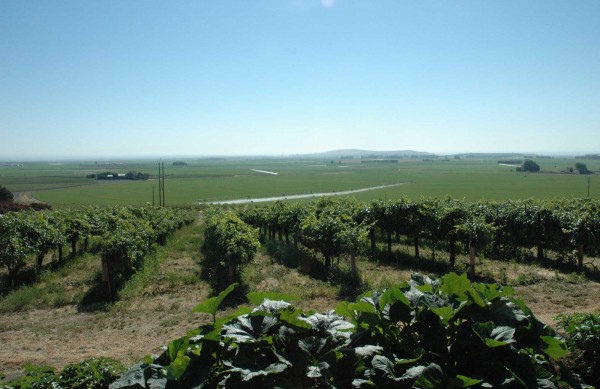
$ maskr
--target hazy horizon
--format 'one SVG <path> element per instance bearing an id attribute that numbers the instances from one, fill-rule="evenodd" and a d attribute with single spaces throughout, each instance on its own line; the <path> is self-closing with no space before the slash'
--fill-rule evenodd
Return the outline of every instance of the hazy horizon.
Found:
<path id="1" fill-rule="evenodd" d="M 491 155 L 509 155 L 542 157 L 573 158 L 590 154 L 599 154 L 597 153 L 569 153 L 565 152 L 561 153 L 536 153 L 505 151 L 493 152 L 470 151 L 454 153 L 432 153 L 425 150 L 377 150 L 355 149 L 340 149 L 334 150 L 296 154 L 225 154 L 205 155 L 201 154 L 175 155 L 146 155 L 142 154 L 136 155 L 79 156 L 67 157 L 69 156 L 26 157 L 18 159 L 0 159 L 0 164 L 27 162 L 111 162 L 139 160 L 140 161 L 170 159 L 175 160 L 208 159 L 215 158 L 234 159 L 238 158 L 243 159 L 264 158 L 268 159 L 306 157 L 311 157 L 332 158 L 329 156 L 320 156 L 320 154 L 324 154 L 354 150 L 359 150 L 364 152 L 381 153 L 388 153 L 410 151 L 419 154 L 431 154 L 438 157 L 473 154 Z"/>
<path id="2" fill-rule="evenodd" d="M 600 12 L 600 2 L 593 0 L 570 2 L 551 0 L 484 2 L 474 0 L 430 1 L 269 0 L 258 2 L 207 1 L 199 2 L 126 2 L 111 0 L 96 3 L 67 0 L 62 2 L 3 0 L 0 21 L 0 161 L 110 159 L 170 156 L 285 156 L 359 147 L 371 150 L 414 150 L 438 154 L 511 152 L 548 155 L 582 155 L 600 152 Z"/>

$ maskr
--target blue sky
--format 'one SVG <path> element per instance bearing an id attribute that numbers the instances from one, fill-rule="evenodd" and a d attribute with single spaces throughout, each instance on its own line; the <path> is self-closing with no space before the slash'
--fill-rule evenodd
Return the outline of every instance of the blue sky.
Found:
<path id="1" fill-rule="evenodd" d="M 415 150 L 442 153 L 481 152 L 600 153 L 600 0 L 509 0 L 243 0 L 162 1 L 0 0 L 0 160 L 157 155 L 279 155 L 353 148 L 376 150 Z"/>

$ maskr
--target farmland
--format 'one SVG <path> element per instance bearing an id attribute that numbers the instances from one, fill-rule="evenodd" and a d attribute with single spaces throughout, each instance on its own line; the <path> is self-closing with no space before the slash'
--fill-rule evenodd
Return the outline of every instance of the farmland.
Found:
<path id="1" fill-rule="evenodd" d="M 498 203 L 499 208 L 484 215 L 497 235 L 477 257 L 473 278 L 478 281 L 493 282 L 509 287 L 546 323 L 555 324 L 559 313 L 596 312 L 600 307 L 595 297 L 600 291 L 595 217 L 587 218 L 585 226 L 575 219 L 578 212 L 585 213 L 585 201 L 536 202 L 545 199 L 559 200 L 586 197 L 590 177 L 590 197 L 598 199 L 598 176 L 560 173 L 577 162 L 573 159 L 540 159 L 541 173 L 514 172 L 514 167 L 499 165 L 496 158 L 432 160 L 412 160 L 395 163 L 342 163 L 324 159 L 188 160 L 185 165 L 166 164 L 166 204 L 185 207 L 192 222 L 161 242 L 142 220 L 127 222 L 127 230 L 120 227 L 122 214 L 147 217 L 156 230 L 164 217 L 151 208 L 153 186 L 159 196 L 154 161 L 129 161 L 107 165 L 88 163 L 47 164 L 33 163 L 16 166 L 0 166 L 0 184 L 12 190 L 26 192 L 56 209 L 47 218 L 57 228 L 82 232 L 77 252 L 67 253 L 70 236 L 60 238 L 61 251 L 50 245 L 42 266 L 35 267 L 40 244 L 30 244 L 30 252 L 22 257 L 19 277 L 24 283 L 10 286 L 11 273 L 1 269 L 0 336 L 6 346 L 0 353 L 0 371 L 11 373 L 24 368 L 29 363 L 50 364 L 59 368 L 94 356 L 110 356 L 130 366 L 145 355 L 160 352 L 160 346 L 211 320 L 208 316 L 191 312 L 196 304 L 217 293 L 213 283 L 201 274 L 209 255 L 202 251 L 209 211 L 194 209 L 200 202 L 351 190 L 384 185 L 396 186 L 352 194 L 359 202 L 380 199 L 376 226 L 354 219 L 362 212 L 360 204 L 324 201 L 315 208 L 308 201 L 293 229 L 306 235 L 294 238 L 295 246 L 282 237 L 284 214 L 294 209 L 277 203 L 258 208 L 242 206 L 240 216 L 262 234 L 260 248 L 238 272 L 246 291 L 293 293 L 298 296 L 298 308 L 325 312 L 370 289 L 393 287 L 410 278 L 413 271 L 440 277 L 452 270 L 462 274 L 471 269 L 470 236 L 456 229 L 457 245 L 455 265 L 453 244 L 434 236 L 434 220 L 415 222 L 409 209 L 443 210 L 450 201 L 418 200 L 422 198 L 464 198 L 463 202 L 452 203 L 470 215 L 479 200 L 536 200 Z M 146 226 L 143 250 L 132 250 L 143 257 L 120 287 L 116 303 L 106 298 L 103 282 L 104 262 L 116 243 L 128 247 L 123 231 L 135 233 L 142 224 Z M 317 248 L 324 239 L 320 229 L 335 224 L 305 217 L 320 207 L 334 207 L 322 214 L 347 221 L 348 230 L 339 232 L 349 243 L 332 254 Z M 151 174 L 147 181 L 86 179 L 86 175 L 108 171 L 121 175 L 131 171 Z M 537 228 L 543 217 L 550 217 L 565 228 Z M 600 170 L 599 161 L 584 161 L 592 172 Z M 32 224 L 24 221 L 15 231 L 31 228 Z M 309 258 L 313 270 L 304 270 L 303 263 Z M 358 286 L 353 284 L 350 274 L 359 274 Z M 88 212 L 69 212 L 68 208 L 85 208 Z M 421 234 L 420 254 L 414 242 Z M 360 247 L 355 263 L 354 253 L 349 247 Z M 234 312 L 231 306 L 218 316 Z M 367 239 L 365 228 L 374 228 Z M 584 254 L 577 266 L 577 252 Z M 536 231 L 547 235 L 537 240 Z M 120 205 L 130 205 L 136 208 L 120 209 Z M 435 211 L 428 216 L 447 214 Z M 93 205 L 107 210 L 89 209 Z M 558 208 L 544 208 L 555 203 Z"/>
<path id="2" fill-rule="evenodd" d="M 591 178 L 590 197 L 597 198 L 600 194 L 598 175 L 564 174 L 560 172 L 579 162 L 586 163 L 590 171 L 600 171 L 600 160 L 576 160 L 572 158 L 546 158 L 537 160 L 542 169 L 540 173 L 519 173 L 512 167 L 497 164 L 498 158 L 489 157 L 463 158 L 459 159 L 419 160 L 402 160 L 398 163 L 344 163 L 340 160 L 287 158 L 255 159 L 204 159 L 186 160 L 186 166 L 173 166 L 169 160 L 166 164 L 166 200 L 169 205 L 188 206 L 203 202 L 343 191 L 386 185 L 403 184 L 398 186 L 351 195 L 361 200 L 377 198 L 387 199 L 405 196 L 412 198 L 427 197 L 441 198 L 446 196 L 471 200 L 487 199 L 493 200 L 533 198 L 543 199 L 581 197 L 587 197 L 587 179 Z M 90 205 L 104 206 L 115 205 L 142 205 L 152 202 L 153 189 L 158 191 L 156 161 L 125 161 L 116 162 L 25 163 L 20 166 L 0 166 L 0 184 L 15 192 L 32 192 L 35 198 L 58 208 L 69 208 Z M 87 175 L 111 170 L 117 173 L 136 171 L 149 174 L 151 179 L 144 181 L 105 181 L 86 179 Z"/>

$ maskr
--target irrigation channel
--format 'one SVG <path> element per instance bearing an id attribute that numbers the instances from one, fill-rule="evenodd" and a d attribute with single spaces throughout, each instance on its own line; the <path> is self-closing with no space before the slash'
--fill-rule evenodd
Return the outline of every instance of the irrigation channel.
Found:
<path id="1" fill-rule="evenodd" d="M 407 183 L 398 183 L 396 184 L 383 185 L 359 189 L 336 192 L 312 193 L 306 194 L 286 195 L 274 197 L 256 198 L 247 198 L 230 200 L 202 202 L 199 204 L 216 204 L 223 205 L 256 203 L 261 202 L 271 202 L 279 200 L 289 200 L 316 197 L 330 196 L 345 195 L 381 189 L 404 185 Z"/>

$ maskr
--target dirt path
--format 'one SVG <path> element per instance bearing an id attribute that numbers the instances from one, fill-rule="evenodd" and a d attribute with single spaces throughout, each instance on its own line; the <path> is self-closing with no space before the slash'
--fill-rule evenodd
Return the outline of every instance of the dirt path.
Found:
<path id="1" fill-rule="evenodd" d="M 146 353 L 159 353 L 161 346 L 182 335 L 199 323 L 200 315 L 192 313 L 193 306 L 207 296 L 200 290 L 187 289 L 175 295 L 154 296 L 148 298 L 137 306 L 132 306 L 112 312 L 80 312 L 73 306 L 52 309 L 10 313 L 3 313 L 0 322 L 0 365 L 0 371 L 8 373 L 21 369 L 26 363 L 47 364 L 60 368 L 69 363 L 77 363 L 87 358 L 103 356 L 115 358 L 127 364 L 133 364 Z"/>
<path id="2" fill-rule="evenodd" d="M 517 297 L 524 300 L 528 306 L 539 320 L 552 326 L 556 324 L 556 316 L 563 314 L 567 314 L 579 312 L 595 312 L 600 310 L 600 301 L 597 296 L 600 296 L 600 283 L 590 281 L 576 282 L 560 281 L 551 279 L 531 285 L 516 287 Z"/>

